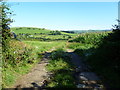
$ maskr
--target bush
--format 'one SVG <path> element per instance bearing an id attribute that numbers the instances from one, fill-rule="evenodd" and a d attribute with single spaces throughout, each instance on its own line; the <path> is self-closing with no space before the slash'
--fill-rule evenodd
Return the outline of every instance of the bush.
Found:
<path id="1" fill-rule="evenodd" d="M 120 69 L 120 55 L 119 57 L 120 53 L 120 40 L 119 36 L 120 34 L 120 30 L 118 31 L 119 30 L 115 31 L 114 31 L 107 36 L 102 39 L 102 43 L 100 44 L 99 44 L 98 48 L 96 48 L 94 53 L 88 57 L 87 62 L 88 60 L 89 64 L 93 67 L 93 70 L 100 74 L 104 77 L 104 81 L 108 83 L 109 83 L 109 84 L 111 88 L 112 87 L 115 88 L 117 87 L 118 89 L 119 85 L 118 83 L 120 82 L 119 77 L 120 73 L 119 75 Z M 109 82 L 114 82 L 112 83 Z"/>
<path id="2" fill-rule="evenodd" d="M 23 65 L 24 65 L 28 63 L 32 63 L 35 61 L 32 61 L 36 58 L 32 56 L 34 55 L 32 55 L 33 53 L 32 54 L 33 49 L 34 48 L 32 48 L 29 46 L 28 46 L 22 42 L 17 41 L 13 40 L 12 41 L 11 39 L 10 44 L 9 52 L 3 52 L 3 62 L 4 60 L 3 66 L 7 67 L 8 64 L 10 64 L 14 67 L 16 67 L 16 65 L 20 65 L 18 64 Z"/>

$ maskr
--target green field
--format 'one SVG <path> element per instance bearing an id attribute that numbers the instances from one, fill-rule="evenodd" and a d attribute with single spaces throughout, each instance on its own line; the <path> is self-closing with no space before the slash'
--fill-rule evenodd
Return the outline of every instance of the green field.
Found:
<path id="1" fill-rule="evenodd" d="M 23 33 L 27 33 L 31 34 L 38 33 L 45 33 L 45 34 L 50 32 L 50 30 L 43 29 L 41 28 L 37 28 L 25 27 L 13 27 L 12 29 L 11 27 L 11 31 L 15 32 L 16 34 Z"/>
<path id="2" fill-rule="evenodd" d="M 59 31 L 55 31 L 39 28 L 34 28 L 26 27 L 22 27 L 16 28 L 18 27 L 14 28 L 16 27 L 12 28 L 11 27 L 11 31 L 16 33 L 17 37 L 18 38 L 23 41 L 25 40 L 30 41 L 54 41 L 63 40 L 67 40 L 74 37 L 78 35 L 78 34 L 67 33 Z"/>
<path id="3" fill-rule="evenodd" d="M 37 41 L 22 41 L 29 45 L 35 48 L 36 51 L 40 53 L 43 52 L 53 49 L 61 48 L 65 48 L 66 46 L 66 42 L 64 41 L 55 41 L 49 42 L 41 41 L 43 42 Z"/>

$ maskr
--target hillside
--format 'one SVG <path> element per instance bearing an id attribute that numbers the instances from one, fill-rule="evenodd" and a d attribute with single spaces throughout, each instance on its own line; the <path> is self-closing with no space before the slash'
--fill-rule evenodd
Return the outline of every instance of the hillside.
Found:
<path id="1" fill-rule="evenodd" d="M 56 31 L 49 30 L 42 28 L 38 28 L 24 27 L 18 27 L 14 28 L 11 28 L 11 31 L 15 33 L 17 35 L 17 39 L 18 38 L 22 40 L 30 40 L 45 41 L 50 41 L 63 40 L 67 40 L 77 35 L 78 34 L 64 33 L 66 32 Z"/>
<path id="2" fill-rule="evenodd" d="M 35 33 L 50 33 L 50 30 L 48 30 L 44 28 L 39 28 L 25 27 L 13 27 L 12 26 L 11 31 L 13 31 L 17 34 L 22 33 L 34 34 Z"/>

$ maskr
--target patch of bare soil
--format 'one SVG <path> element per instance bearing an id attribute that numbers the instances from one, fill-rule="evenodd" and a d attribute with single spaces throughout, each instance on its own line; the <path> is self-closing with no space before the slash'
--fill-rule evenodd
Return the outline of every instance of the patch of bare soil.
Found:
<path id="1" fill-rule="evenodd" d="M 45 68 L 45 67 L 48 63 L 49 52 L 48 54 L 47 52 L 47 55 L 46 53 L 42 59 L 43 60 L 39 62 L 41 63 L 39 63 L 27 74 L 21 77 L 19 77 L 21 78 L 17 80 L 15 86 L 14 84 L 13 88 L 25 88 L 38 87 L 42 87 L 43 86 L 45 82 L 48 77 L 48 74 Z"/>

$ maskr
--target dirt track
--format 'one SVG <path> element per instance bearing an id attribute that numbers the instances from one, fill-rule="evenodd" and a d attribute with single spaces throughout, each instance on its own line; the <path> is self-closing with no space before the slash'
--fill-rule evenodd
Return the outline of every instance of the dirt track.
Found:
<path id="1" fill-rule="evenodd" d="M 98 87 L 99 83 L 97 82 L 100 81 L 100 80 L 96 74 L 90 71 L 88 65 L 87 65 L 84 63 L 83 62 L 81 57 L 80 57 L 75 53 L 71 50 L 68 49 L 66 53 L 70 54 L 71 58 L 71 62 L 76 66 L 76 70 L 74 74 L 74 76 L 76 80 L 76 86 L 79 88 L 85 88 L 83 87 L 88 88 L 92 86 L 90 85 L 95 85 L 92 87 Z M 45 71 L 45 67 L 48 63 L 49 57 L 50 56 L 50 52 L 47 52 L 44 56 L 41 62 L 36 65 L 29 73 L 23 76 L 18 80 L 17 81 L 15 85 L 14 84 L 13 88 L 19 88 L 17 87 L 24 88 L 36 87 L 40 87 L 42 86 L 44 81 L 48 78 L 48 74 L 46 70 Z"/>
<path id="2" fill-rule="evenodd" d="M 39 63 L 27 74 L 23 76 L 17 80 L 15 86 L 14 84 L 13 88 L 19 88 L 17 87 L 21 88 L 25 88 L 36 87 L 41 87 L 43 84 L 44 80 L 46 80 L 48 76 L 46 75 L 48 74 L 46 70 L 45 71 L 45 67 L 48 63 L 47 57 L 45 54 L 45 58 L 44 56 L 41 62 L 40 60 L 40 63 Z"/>
<path id="3" fill-rule="evenodd" d="M 104 86 L 103 86 L 99 77 L 93 72 L 91 72 L 90 68 L 91 67 L 86 64 L 84 63 L 86 62 L 83 62 L 82 58 L 78 55 L 72 51 L 71 50 L 67 50 L 67 51 L 71 56 L 71 61 L 76 67 L 76 71 L 74 73 L 74 77 L 76 81 L 76 86 L 79 88 L 91 88 L 99 90 L 103 90 Z"/>

